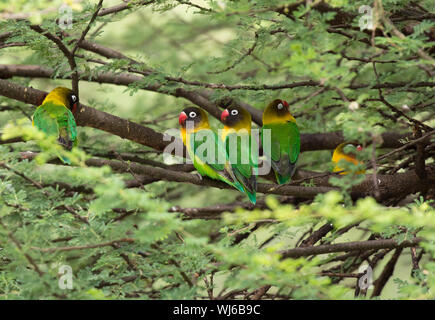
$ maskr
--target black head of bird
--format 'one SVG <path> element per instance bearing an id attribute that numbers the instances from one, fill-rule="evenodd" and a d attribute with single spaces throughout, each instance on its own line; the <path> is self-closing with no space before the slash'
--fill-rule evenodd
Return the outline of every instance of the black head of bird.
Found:
<path id="1" fill-rule="evenodd" d="M 51 101 L 59 104 L 64 105 L 72 112 L 74 113 L 79 105 L 79 101 L 78 97 L 76 93 L 70 89 L 65 87 L 58 87 L 54 89 L 45 97 L 44 103 L 45 102 Z"/>
<path id="2" fill-rule="evenodd" d="M 231 106 L 224 110 L 221 115 L 221 120 L 223 124 L 227 127 L 238 129 L 242 128 L 247 129 L 245 128 L 250 128 L 251 124 L 252 118 L 249 112 L 243 108 L 241 107 L 235 106 Z"/>
<path id="3" fill-rule="evenodd" d="M 180 113 L 179 118 L 179 122 L 180 126 L 184 129 L 186 129 L 186 126 L 192 126 L 192 128 L 197 128 L 205 126 L 208 124 L 208 118 L 206 113 L 202 110 L 198 108 L 194 107 L 189 107 L 187 108 L 186 108 Z"/>
<path id="4" fill-rule="evenodd" d="M 263 124 L 291 121 L 295 122 L 295 120 L 291 114 L 289 110 L 289 105 L 287 101 L 279 99 L 276 99 L 270 103 L 266 108 L 263 114 Z"/>

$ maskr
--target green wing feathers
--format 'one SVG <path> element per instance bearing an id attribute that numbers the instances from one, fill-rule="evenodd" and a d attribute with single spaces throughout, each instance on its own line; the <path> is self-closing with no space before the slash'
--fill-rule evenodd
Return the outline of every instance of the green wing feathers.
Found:
<path id="1" fill-rule="evenodd" d="M 188 135 L 188 142 L 186 145 L 189 155 L 193 161 L 194 166 L 202 176 L 207 176 L 213 179 L 220 180 L 238 189 L 234 183 L 236 180 L 232 172 L 228 162 L 224 147 L 217 135 L 212 129 L 202 129 Z M 211 144 L 209 148 L 207 148 L 207 144 Z"/>
<path id="2" fill-rule="evenodd" d="M 225 140 L 226 150 L 232 169 L 237 180 L 239 190 L 247 194 L 251 202 L 255 204 L 256 202 L 256 197 L 257 181 L 256 177 L 258 173 L 258 156 L 256 143 L 249 134 L 243 134 L 231 133 L 227 135 Z M 232 151 L 238 150 L 236 154 Z"/>
<path id="3" fill-rule="evenodd" d="M 296 123 L 292 122 L 271 124 L 263 126 L 263 129 L 270 129 L 271 136 L 270 157 L 270 163 L 275 173 L 278 183 L 281 184 L 287 183 L 291 178 L 296 168 L 296 164 L 300 151 L 300 134 Z M 265 141 L 263 141 L 264 146 Z"/>

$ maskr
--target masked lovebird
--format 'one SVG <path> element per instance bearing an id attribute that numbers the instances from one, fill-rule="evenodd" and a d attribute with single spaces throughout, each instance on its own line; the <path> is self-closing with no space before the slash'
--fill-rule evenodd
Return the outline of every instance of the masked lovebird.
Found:
<path id="1" fill-rule="evenodd" d="M 282 100 L 276 99 L 269 104 L 263 113 L 263 125 L 261 133 L 262 138 L 263 150 L 267 150 L 266 144 L 270 144 L 270 154 L 264 153 L 275 173 L 278 184 L 285 184 L 290 180 L 295 170 L 300 150 L 300 133 L 295 118 L 290 114 L 288 102 Z M 265 130 L 270 130 L 270 141 L 266 137 Z"/>
<path id="2" fill-rule="evenodd" d="M 339 167 L 339 160 L 343 160 L 347 162 L 352 163 L 356 165 L 360 164 L 361 162 L 356 159 L 356 156 L 354 152 L 346 150 L 345 152 L 345 149 L 350 149 L 355 148 L 357 152 L 363 151 L 361 145 L 356 144 L 344 142 L 337 146 L 333 153 L 332 160 L 334 162 L 335 166 L 333 170 L 333 172 L 339 172 L 339 174 L 346 174 L 349 172 L 344 171 L 344 168 Z M 357 174 L 361 174 L 365 173 L 365 170 L 360 171 L 356 172 Z"/>
<path id="3" fill-rule="evenodd" d="M 181 137 L 195 168 L 201 176 L 206 176 L 210 178 L 222 181 L 240 190 L 242 189 L 236 185 L 237 182 L 229 164 L 223 143 L 219 139 L 216 133 L 210 127 L 207 114 L 201 109 L 194 107 L 190 107 L 183 110 L 179 116 L 179 123 L 181 127 Z"/>
<path id="4" fill-rule="evenodd" d="M 65 149 L 70 150 L 77 144 L 77 132 L 75 119 L 72 112 L 74 112 L 78 105 L 78 96 L 71 90 L 64 87 L 57 87 L 48 94 L 42 103 L 36 110 L 33 115 L 32 124 L 47 135 L 54 136 L 56 137 L 60 145 L 62 145 Z M 59 155 L 59 157 L 65 164 L 72 164 L 68 158 Z"/>
<path id="5" fill-rule="evenodd" d="M 256 197 L 258 166 L 258 147 L 256 141 L 251 135 L 251 114 L 243 108 L 234 106 L 236 107 L 230 107 L 224 110 L 221 115 L 221 120 L 224 125 L 222 132 L 221 138 L 225 145 L 227 154 L 236 178 L 242 187 L 244 193 L 246 193 L 250 201 L 254 204 L 256 203 Z"/>

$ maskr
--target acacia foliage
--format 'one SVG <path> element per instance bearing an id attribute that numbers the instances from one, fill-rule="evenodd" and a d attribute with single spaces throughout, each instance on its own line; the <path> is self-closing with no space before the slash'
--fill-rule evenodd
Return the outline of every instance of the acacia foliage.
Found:
<path id="1" fill-rule="evenodd" d="M 187 173 L 192 167 L 164 165 L 161 151 L 117 137 L 117 123 L 104 123 L 104 132 L 84 126 L 79 127 L 80 148 L 68 154 L 75 166 L 62 166 L 54 157 L 59 146 L 30 127 L 30 117 L 35 107 L 23 102 L 25 95 L 15 100 L 0 96 L 0 121 L 3 141 L 19 137 L 26 141 L 0 145 L 0 297 L 7 299 L 97 298 L 184 299 L 217 298 L 338 299 L 358 297 L 433 298 L 435 290 L 433 180 L 433 134 L 434 8 L 432 1 L 373 1 L 315 1 L 310 8 L 304 1 L 130 1 L 126 4 L 106 0 L 98 12 L 97 0 L 73 2 L 73 29 L 60 30 L 58 24 L 60 1 L 8 1 L 0 3 L 0 77 L 23 86 L 48 91 L 58 85 L 70 86 L 77 70 L 81 103 L 162 132 L 177 126 L 176 118 L 183 107 L 195 104 L 216 115 L 229 103 L 248 105 L 256 120 L 268 102 L 278 97 L 287 100 L 303 134 L 341 132 L 344 140 L 356 140 L 365 145 L 359 159 L 369 166 L 366 175 L 330 175 L 332 149 L 319 144 L 315 151 L 301 153 L 295 186 L 311 188 L 322 186 L 335 187 L 336 191 L 300 198 L 290 192 L 280 196 L 261 194 L 258 206 L 252 209 L 236 191 L 170 181 L 149 177 L 153 167 Z M 375 173 L 388 176 L 392 185 L 403 174 L 416 174 L 419 180 L 416 192 L 378 197 Z M 412 143 L 385 158 L 380 134 L 391 132 L 405 135 L 400 144 Z M 375 9 L 375 31 L 359 30 L 359 6 L 368 5 Z M 311 255 L 302 253 L 325 244 L 347 243 L 355 248 L 364 242 L 365 248 Z M 365 291 L 357 287 L 361 264 L 373 267 L 373 287 Z M 59 266 L 69 265 L 73 272 L 73 290 L 59 288 Z M 73 59 L 78 69 L 71 71 L 71 59 L 47 33 L 56 36 L 69 52 L 76 50 Z M 374 183 L 356 198 L 350 191 L 365 179 Z M 84 40 L 104 46 L 97 51 L 77 41 L 84 35 Z M 146 175 L 135 169 L 137 164 L 151 168 Z M 394 245 L 377 242 L 394 238 Z M 429 138 L 413 144 L 422 134 Z M 298 254 L 291 250 L 296 247 L 304 248 Z M 362 168 L 351 166 L 348 170 L 356 172 Z M 210 117 L 215 128 L 222 125 Z M 20 72 L 11 67 L 24 65 Z"/>

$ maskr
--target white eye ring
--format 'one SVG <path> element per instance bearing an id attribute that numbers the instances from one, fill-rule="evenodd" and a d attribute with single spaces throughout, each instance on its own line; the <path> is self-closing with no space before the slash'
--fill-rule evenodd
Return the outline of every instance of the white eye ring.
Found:
<path id="1" fill-rule="evenodd" d="M 77 97 L 75 95 L 71 95 L 71 98 L 73 102 L 76 102 L 77 101 Z"/>
<path id="2" fill-rule="evenodd" d="M 280 102 L 277 106 L 277 107 L 280 111 L 283 107 L 283 104 L 281 103 Z"/>
<path id="3" fill-rule="evenodd" d="M 189 113 L 189 117 L 192 118 L 196 117 L 196 113 L 192 111 L 192 112 Z"/>
<path id="4" fill-rule="evenodd" d="M 234 110 L 231 111 L 231 115 L 235 116 L 236 115 L 238 114 L 238 111 L 234 109 Z"/>

